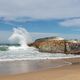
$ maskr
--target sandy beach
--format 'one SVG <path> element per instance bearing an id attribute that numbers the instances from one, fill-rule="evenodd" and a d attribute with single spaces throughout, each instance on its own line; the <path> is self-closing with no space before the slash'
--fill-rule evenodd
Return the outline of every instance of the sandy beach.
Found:
<path id="1" fill-rule="evenodd" d="M 73 59 L 63 59 L 66 61 L 72 62 L 72 64 L 70 65 L 65 65 L 61 67 L 54 68 L 50 68 L 43 70 L 36 71 L 34 72 L 35 71 L 31 72 L 28 72 L 19 74 L 9 75 L 2 75 L 0 76 L 0 80 L 80 80 L 80 58 L 75 58 Z"/>

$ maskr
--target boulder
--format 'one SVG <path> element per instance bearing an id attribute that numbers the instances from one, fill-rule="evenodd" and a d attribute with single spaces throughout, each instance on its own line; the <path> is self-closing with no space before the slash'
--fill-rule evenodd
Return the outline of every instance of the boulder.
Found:
<path id="1" fill-rule="evenodd" d="M 37 48 L 38 48 L 39 51 L 42 52 L 57 53 L 61 53 L 70 54 L 80 54 L 80 43 L 75 43 L 71 41 L 65 40 L 63 38 L 55 37 L 49 37 L 45 38 L 42 38 L 35 40 L 36 41 L 31 44 L 29 44 L 29 46 L 33 46 Z"/>

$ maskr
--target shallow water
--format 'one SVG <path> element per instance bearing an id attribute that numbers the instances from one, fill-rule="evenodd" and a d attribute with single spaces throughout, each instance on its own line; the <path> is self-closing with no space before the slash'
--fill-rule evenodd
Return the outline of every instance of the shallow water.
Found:
<path id="1" fill-rule="evenodd" d="M 13 61 L 12 62 L 10 61 L 5 62 L 7 61 L 4 62 L 0 62 L 0 75 L 10 75 L 23 73 L 32 72 L 44 70 L 51 68 L 55 68 L 67 65 L 70 65 L 72 63 L 68 62 L 67 62 L 63 60 L 57 60 L 59 59 L 55 60 L 27 60 L 23 61 L 25 60 L 19 61 Z"/>
<path id="2" fill-rule="evenodd" d="M 30 47 L 25 50 L 23 49 L 21 49 L 17 46 L 15 50 L 13 49 L 9 50 L 9 47 L 13 47 L 11 46 L 1 46 L 0 51 L 1 49 L 0 54 L 0 75 L 8 75 L 17 74 L 29 72 L 44 70 L 49 68 L 53 68 L 60 67 L 65 65 L 69 65 L 72 63 L 68 62 L 65 61 L 61 59 L 63 58 L 69 58 L 80 57 L 79 55 L 73 55 L 69 54 L 69 55 L 58 53 L 57 54 L 43 53 L 39 52 L 37 49 L 33 48 Z"/>
<path id="3" fill-rule="evenodd" d="M 68 55 L 62 53 L 57 53 L 56 54 L 54 53 L 54 54 L 51 54 L 51 53 L 42 53 L 38 51 L 37 49 L 34 48 L 30 48 L 30 47 L 28 49 L 25 49 L 25 50 L 24 49 L 19 49 L 19 47 L 15 47 L 18 48 L 18 49 L 15 50 L 9 50 L 9 48 L 10 46 L 0 46 L 0 49 L 1 51 L 0 51 L 0 61 L 14 61 L 14 60 L 35 60 L 35 59 L 62 59 L 62 58 L 75 58 L 75 57 L 80 57 L 80 55 L 72 55 L 72 54 L 68 54 Z M 12 47 L 12 46 L 11 47 Z M 1 49 L 2 49 L 2 50 Z"/>

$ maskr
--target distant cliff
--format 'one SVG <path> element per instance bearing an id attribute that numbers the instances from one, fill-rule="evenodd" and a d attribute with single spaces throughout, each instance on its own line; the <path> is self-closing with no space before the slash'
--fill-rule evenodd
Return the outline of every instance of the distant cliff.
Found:
<path id="1" fill-rule="evenodd" d="M 70 41 L 62 39 L 64 38 L 54 37 L 45 37 L 47 38 L 43 38 L 35 40 L 36 41 L 31 44 L 29 44 L 29 46 L 33 46 L 39 49 L 40 52 L 44 52 L 55 53 L 59 53 L 72 54 L 80 54 L 80 43 L 78 42 Z"/>

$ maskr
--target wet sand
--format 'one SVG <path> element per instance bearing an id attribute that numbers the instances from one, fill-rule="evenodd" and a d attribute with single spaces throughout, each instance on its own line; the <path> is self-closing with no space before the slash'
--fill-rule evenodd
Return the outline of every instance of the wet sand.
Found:
<path id="1" fill-rule="evenodd" d="M 41 61 L 43 60 L 37 61 L 34 65 L 36 66 L 37 65 L 37 67 L 32 66 L 32 67 L 30 67 L 32 64 L 29 64 L 31 65 L 27 68 L 21 70 L 25 70 L 28 69 L 27 73 L 26 71 L 22 73 L 23 72 L 20 73 L 19 71 L 19 74 L 15 73 L 17 74 L 14 73 L 6 75 L 2 75 L 0 76 L 0 80 L 80 80 L 80 58 L 75 58 L 73 59 L 64 59 L 60 61 L 61 60 L 57 60 L 57 61 L 57 64 L 59 62 L 61 64 L 60 62 L 62 61 L 62 63 L 65 62 L 72 62 L 72 64 L 66 63 L 67 64 L 61 67 L 60 66 L 56 67 L 58 66 L 54 67 L 55 66 L 51 65 L 53 62 L 53 65 L 55 61 L 56 63 L 56 61 L 52 60 L 47 60 L 45 61 L 46 60 Z M 40 62 L 41 62 L 41 64 L 35 64 L 39 62 Z M 30 68 L 32 69 L 29 71 Z"/>
<path id="2" fill-rule="evenodd" d="M 11 75 L 23 73 L 34 72 L 44 70 L 51 68 L 55 68 L 60 67 L 65 65 L 69 65 L 72 63 L 64 60 L 58 59 L 51 60 L 47 59 L 48 60 L 25 60 L 21 61 L 23 60 L 17 61 L 5 61 L 7 62 L 3 61 L 5 62 L 0 62 L 0 75 Z"/>

